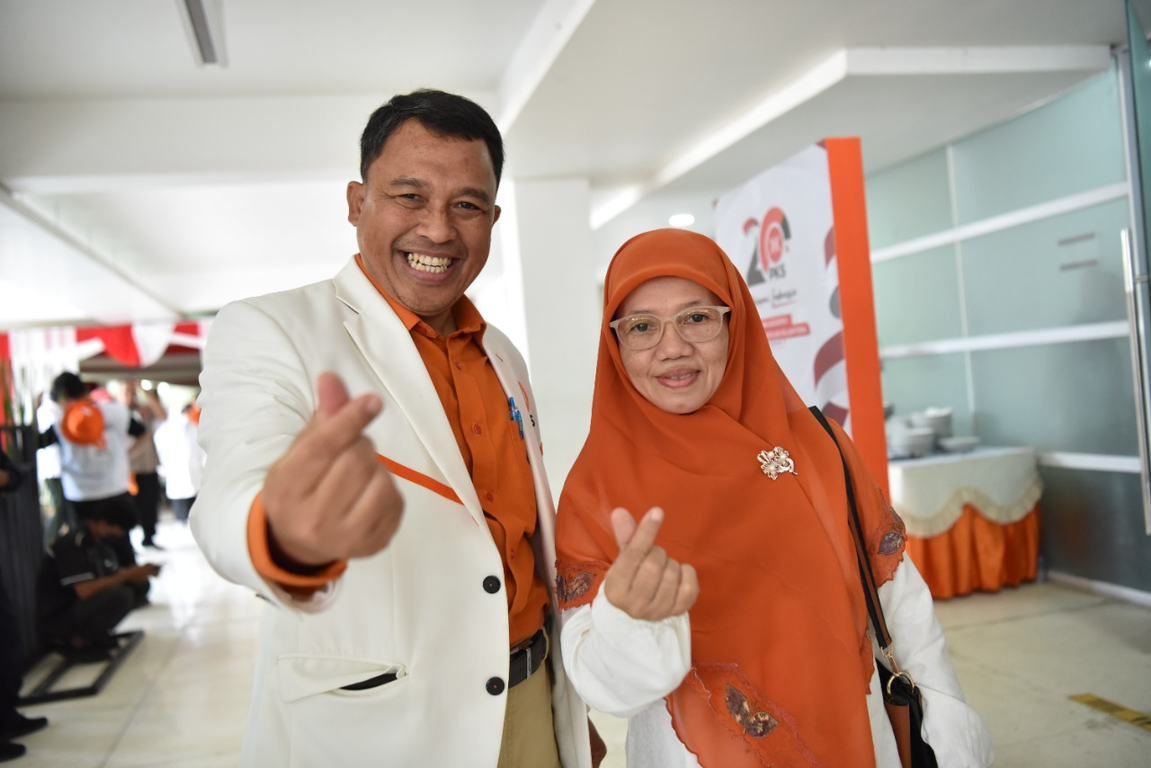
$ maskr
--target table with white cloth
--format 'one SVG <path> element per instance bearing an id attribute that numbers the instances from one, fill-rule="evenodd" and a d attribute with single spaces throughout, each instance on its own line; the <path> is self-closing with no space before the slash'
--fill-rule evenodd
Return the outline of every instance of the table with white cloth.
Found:
<path id="1" fill-rule="evenodd" d="M 1034 449 L 1025 447 L 980 448 L 968 453 L 931 455 L 919 458 L 889 460 L 888 471 L 891 504 L 905 522 L 908 536 L 906 549 L 936 598 L 947 598 L 976 591 L 996 591 L 1005 585 L 1014 586 L 1037 577 L 1039 536 L 1039 500 L 1042 490 Z"/>

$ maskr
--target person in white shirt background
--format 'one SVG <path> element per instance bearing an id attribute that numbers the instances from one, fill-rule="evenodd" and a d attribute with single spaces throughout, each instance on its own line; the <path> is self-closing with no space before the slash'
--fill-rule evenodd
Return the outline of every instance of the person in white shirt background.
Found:
<path id="1" fill-rule="evenodd" d="M 165 491 L 176 519 L 183 523 L 187 523 L 189 512 L 199 491 L 203 475 L 204 454 L 198 443 L 198 426 L 192 416 L 195 406 L 190 403 L 178 410 L 172 408 L 167 419 L 157 429 L 153 437 L 159 458 L 165 486 Z"/>

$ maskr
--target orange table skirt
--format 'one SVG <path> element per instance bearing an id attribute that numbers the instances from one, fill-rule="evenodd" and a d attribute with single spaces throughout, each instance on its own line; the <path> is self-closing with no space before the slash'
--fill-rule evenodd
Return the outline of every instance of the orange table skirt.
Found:
<path id="1" fill-rule="evenodd" d="M 942 534 L 928 538 L 907 536 L 906 550 L 925 580 L 934 598 L 949 598 L 978 590 L 994 592 L 1005 586 L 1018 586 L 1021 582 L 1034 580 L 1037 574 L 1039 539 L 1039 511 L 1037 505 L 1018 521 L 1006 524 L 997 523 L 986 518 L 973 506 L 965 504 L 961 516 L 949 530 Z"/>

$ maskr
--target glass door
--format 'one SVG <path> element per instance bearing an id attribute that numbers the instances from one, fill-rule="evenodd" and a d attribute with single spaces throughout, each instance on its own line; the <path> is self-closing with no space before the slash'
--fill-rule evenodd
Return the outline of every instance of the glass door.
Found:
<path id="1" fill-rule="evenodd" d="M 1128 174 L 1131 184 L 1132 229 L 1122 232 L 1128 317 L 1131 325 L 1130 339 L 1136 397 L 1139 445 L 1143 479 L 1142 490 L 1146 533 L 1151 536 L 1151 449 L 1147 440 L 1151 427 L 1151 373 L 1149 369 L 1148 332 L 1151 328 L 1148 257 L 1151 247 L 1148 224 L 1151 220 L 1151 51 L 1148 46 L 1145 22 L 1151 23 L 1151 3 L 1126 0 L 1128 24 L 1128 52 L 1120 58 L 1128 153 Z"/>

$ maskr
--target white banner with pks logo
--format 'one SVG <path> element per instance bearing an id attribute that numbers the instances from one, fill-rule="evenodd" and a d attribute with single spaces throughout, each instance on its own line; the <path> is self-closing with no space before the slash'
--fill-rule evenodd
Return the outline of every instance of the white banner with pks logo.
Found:
<path id="1" fill-rule="evenodd" d="M 744 275 L 756 304 L 777 361 L 805 403 L 817 405 L 850 430 L 850 413 L 843 339 L 844 324 L 840 308 L 831 184 L 827 151 L 822 144 L 814 145 L 720 197 L 715 206 L 716 240 Z"/>

